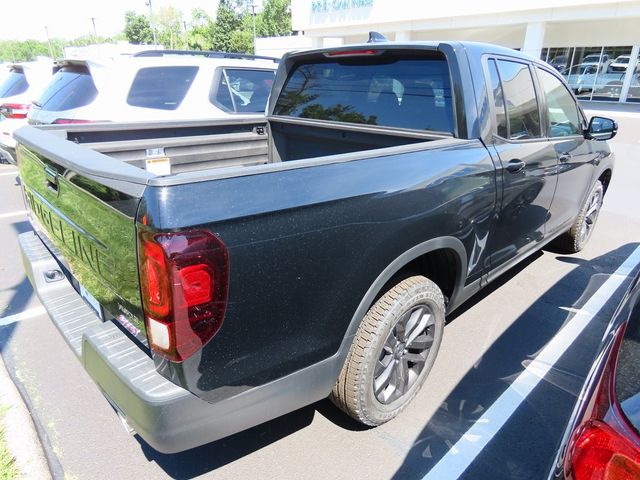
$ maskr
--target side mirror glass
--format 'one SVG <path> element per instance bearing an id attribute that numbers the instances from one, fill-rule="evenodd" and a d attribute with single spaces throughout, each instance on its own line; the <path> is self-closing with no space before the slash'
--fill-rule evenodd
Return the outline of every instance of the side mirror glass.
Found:
<path id="1" fill-rule="evenodd" d="M 613 138 L 617 134 L 618 126 L 614 120 L 603 117 L 594 116 L 590 120 L 588 128 L 584 136 L 589 139 L 602 140 L 608 140 Z"/>

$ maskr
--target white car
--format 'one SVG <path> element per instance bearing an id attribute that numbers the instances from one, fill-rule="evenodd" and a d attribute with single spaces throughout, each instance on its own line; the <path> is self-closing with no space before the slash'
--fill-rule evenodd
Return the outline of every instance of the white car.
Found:
<path id="1" fill-rule="evenodd" d="M 630 55 L 619 55 L 609 66 L 609 71 L 614 72 L 625 72 L 627 68 L 630 61 L 631 57 Z M 637 73 L 640 69 L 640 60 L 636 65 L 635 69 Z"/>
<path id="2" fill-rule="evenodd" d="M 58 62 L 58 71 L 28 114 L 29 122 L 33 124 L 60 124 L 115 121 L 119 122 L 222 118 L 237 114 L 250 115 L 264 115 L 266 104 L 277 66 L 277 60 L 265 57 L 208 52 L 151 51 L 136 55 L 101 62 L 93 61 L 65 60 Z"/>
<path id="3" fill-rule="evenodd" d="M 41 58 L 36 61 L 12 64 L 8 68 L 8 72 L 3 75 L 0 84 L 0 157 L 7 161 L 15 163 L 15 141 L 12 135 L 16 129 L 27 124 L 27 115 L 33 101 L 42 91 L 52 77 L 54 65 L 50 59 Z"/>
<path id="4" fill-rule="evenodd" d="M 608 54 L 603 53 L 602 55 L 598 54 L 592 54 L 585 56 L 579 66 L 587 67 L 588 66 L 600 67 L 598 69 L 599 73 L 607 72 L 608 68 L 612 61 Z"/>

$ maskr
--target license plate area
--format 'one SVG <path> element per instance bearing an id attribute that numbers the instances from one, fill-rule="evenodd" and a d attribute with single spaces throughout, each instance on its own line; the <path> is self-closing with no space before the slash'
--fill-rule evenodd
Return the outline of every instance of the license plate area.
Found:
<path id="1" fill-rule="evenodd" d="M 94 310 L 96 314 L 100 319 L 104 321 L 104 313 L 102 308 L 100 304 L 95 297 L 88 292 L 80 283 L 79 285 L 79 291 L 81 296 L 90 307 Z"/>

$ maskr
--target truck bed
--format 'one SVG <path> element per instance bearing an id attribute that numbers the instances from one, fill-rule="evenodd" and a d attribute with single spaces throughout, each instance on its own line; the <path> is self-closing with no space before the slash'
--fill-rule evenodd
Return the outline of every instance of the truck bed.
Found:
<path id="1" fill-rule="evenodd" d="M 147 169 L 148 160 L 156 158 L 168 158 L 170 163 L 170 174 L 176 174 L 229 167 L 244 167 L 376 150 L 431 141 L 451 137 L 433 133 L 346 124 L 337 126 L 335 122 L 312 121 L 301 119 L 273 119 L 269 121 L 252 119 L 236 119 L 232 121 L 211 121 L 89 124 L 70 127 L 66 125 L 38 126 L 38 129 L 143 170 Z"/>

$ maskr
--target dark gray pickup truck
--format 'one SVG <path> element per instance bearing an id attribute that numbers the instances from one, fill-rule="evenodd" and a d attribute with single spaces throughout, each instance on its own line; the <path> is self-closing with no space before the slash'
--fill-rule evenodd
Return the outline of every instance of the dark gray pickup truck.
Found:
<path id="1" fill-rule="evenodd" d="M 567 251 L 578 252 L 589 238 L 612 175 L 613 157 L 605 141 L 616 133 L 616 122 L 602 118 L 586 119 L 575 98 L 551 66 L 508 49 L 484 44 L 446 42 L 405 44 L 377 43 L 287 54 L 281 62 L 264 119 L 144 124 L 110 124 L 25 127 L 17 132 L 20 176 L 34 231 L 19 235 L 26 271 L 48 313 L 95 382 L 127 423 L 158 451 L 175 452 L 213 441 L 330 396 L 337 406 L 365 425 L 378 425 L 394 417 L 416 395 L 433 364 L 443 335 L 445 316 L 510 267 L 552 240 Z"/>

